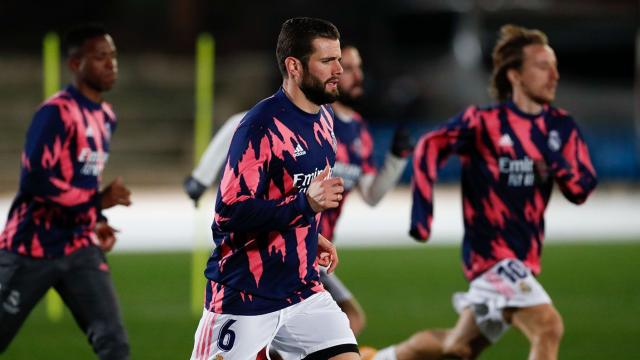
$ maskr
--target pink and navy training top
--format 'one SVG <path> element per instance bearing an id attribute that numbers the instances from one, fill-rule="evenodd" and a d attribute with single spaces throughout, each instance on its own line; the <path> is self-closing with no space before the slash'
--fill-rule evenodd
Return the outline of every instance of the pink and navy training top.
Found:
<path id="1" fill-rule="evenodd" d="M 512 101 L 486 108 L 471 107 L 440 128 L 424 135 L 417 145 L 414 156 L 413 202 L 410 235 L 419 240 L 427 240 L 430 234 L 433 211 L 433 186 L 439 169 L 450 155 L 455 153 L 460 157 L 462 165 L 462 184 L 464 227 L 462 254 L 465 275 L 470 281 L 504 258 L 518 258 L 536 274 L 540 272 L 540 258 L 544 235 L 544 214 L 555 181 L 568 201 L 578 204 L 584 202 L 596 185 L 596 175 L 587 147 L 575 122 L 565 111 L 547 105 L 538 115 L 523 114 Z M 543 177 L 539 162 L 546 163 L 550 176 Z"/>
<path id="2" fill-rule="evenodd" d="M 100 210 L 99 186 L 101 174 L 108 157 L 110 137 L 116 126 L 116 117 L 108 103 L 95 103 L 85 97 L 73 86 L 69 86 L 43 103 L 34 116 L 26 137 L 26 142 L 21 159 L 21 173 L 19 190 L 12 204 L 6 225 L 0 237 L 0 249 L 35 258 L 56 258 L 68 255 L 81 248 L 95 244 L 97 240 L 94 231 L 96 220 L 101 217 Z"/>
<path id="3" fill-rule="evenodd" d="M 332 167 L 335 161 L 336 141 L 333 130 L 333 113 L 330 107 L 322 106 L 318 114 L 306 113 L 294 105 L 281 88 L 277 93 L 259 103 L 247 113 L 236 130 L 231 142 L 217 198 L 212 233 L 216 247 L 208 261 L 205 275 L 209 279 L 206 289 L 205 308 L 217 313 L 253 315 L 275 311 L 299 302 L 324 289 L 319 280 L 319 271 L 317 261 L 319 214 L 314 213 L 306 199 L 306 192 L 312 180 L 328 165 Z"/>
<path id="4" fill-rule="evenodd" d="M 333 176 L 340 177 L 344 180 L 344 188 L 343 199 L 336 208 L 326 210 L 322 213 L 321 222 L 321 233 L 328 239 L 333 241 L 335 228 L 343 207 L 344 202 L 351 190 L 358 186 L 361 176 L 368 174 L 375 175 L 376 169 L 373 159 L 373 140 L 371 135 L 365 122 L 360 115 L 356 113 L 350 120 L 346 121 L 337 116 L 334 122 L 334 131 L 338 142 L 336 157 L 336 162 L 333 171 Z"/>

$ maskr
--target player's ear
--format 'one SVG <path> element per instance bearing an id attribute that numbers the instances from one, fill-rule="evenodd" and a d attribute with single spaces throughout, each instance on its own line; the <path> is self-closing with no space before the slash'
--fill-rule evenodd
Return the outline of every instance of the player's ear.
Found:
<path id="1" fill-rule="evenodd" d="M 68 66 L 71 71 L 74 72 L 78 71 L 79 67 L 80 67 L 81 59 L 79 56 L 70 56 L 67 61 Z"/>
<path id="2" fill-rule="evenodd" d="M 518 70 L 519 69 L 511 68 L 509 69 L 508 69 L 506 74 L 507 78 L 512 85 L 512 87 L 520 82 L 520 74 Z"/>
<path id="3" fill-rule="evenodd" d="M 300 77 L 302 74 L 302 64 L 299 59 L 298 59 L 294 57 L 287 57 L 284 62 L 285 62 L 285 67 L 289 76 L 289 77 L 294 79 Z"/>

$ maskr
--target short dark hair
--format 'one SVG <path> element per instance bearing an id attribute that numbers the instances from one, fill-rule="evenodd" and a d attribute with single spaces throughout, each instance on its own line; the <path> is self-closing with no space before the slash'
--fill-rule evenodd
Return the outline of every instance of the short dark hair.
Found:
<path id="1" fill-rule="evenodd" d="M 68 31 L 65 36 L 64 43 L 66 50 L 67 56 L 71 57 L 77 55 L 78 50 L 82 47 L 87 40 L 97 37 L 107 35 L 108 33 L 104 27 L 99 24 L 92 24 L 85 24 L 77 26 Z"/>
<path id="2" fill-rule="evenodd" d="M 489 89 L 492 96 L 499 101 L 506 101 L 511 97 L 513 90 L 507 75 L 508 69 L 520 69 L 522 65 L 524 56 L 523 51 L 524 47 L 535 44 L 542 45 L 548 45 L 548 41 L 547 37 L 542 31 L 535 29 L 530 29 L 510 24 L 501 27 L 500 36 L 493 50 L 492 56 L 493 62 L 493 70 Z"/>
<path id="3" fill-rule="evenodd" d="M 287 78 L 287 71 L 284 62 L 287 57 L 294 57 L 298 59 L 306 66 L 308 59 L 313 51 L 312 43 L 315 38 L 325 38 L 335 40 L 339 40 L 340 36 L 338 29 L 333 24 L 328 21 L 321 19 L 305 17 L 299 17 L 287 20 L 283 24 L 278 39 L 276 51 L 276 55 L 280 71 L 283 77 Z"/>

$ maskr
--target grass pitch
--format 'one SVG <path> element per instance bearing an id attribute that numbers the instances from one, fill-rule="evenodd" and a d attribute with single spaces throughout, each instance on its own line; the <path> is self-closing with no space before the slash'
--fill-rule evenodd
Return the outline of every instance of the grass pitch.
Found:
<path id="1" fill-rule="evenodd" d="M 635 358 L 637 340 L 640 336 L 640 276 L 638 270 L 640 259 L 640 243 L 617 243 L 603 241 L 599 243 L 550 244 L 544 248 L 543 272 L 539 279 L 553 299 L 565 321 L 565 335 L 560 352 L 560 359 L 612 359 Z M 456 315 L 450 304 L 451 293 L 468 288 L 463 277 L 457 247 L 423 245 L 403 248 L 340 249 L 341 265 L 336 272 L 357 297 L 367 312 L 368 326 L 358 341 L 362 344 L 379 347 L 402 340 L 417 330 L 425 328 L 445 328 L 454 324 Z M 163 253 L 159 254 L 114 254 L 109 259 L 130 339 L 133 359 L 187 359 L 190 355 L 198 319 L 190 313 L 190 253 Z M 39 304 L 1 359 L 95 359 L 85 338 L 66 309 L 62 322 L 52 323 L 46 317 L 43 304 Z M 527 340 L 513 329 L 498 343 L 483 354 L 482 359 L 525 359 L 528 349 Z"/>

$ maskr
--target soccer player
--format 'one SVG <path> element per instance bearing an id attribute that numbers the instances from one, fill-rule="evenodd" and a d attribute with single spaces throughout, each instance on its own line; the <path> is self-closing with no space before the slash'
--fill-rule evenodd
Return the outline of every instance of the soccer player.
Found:
<path id="1" fill-rule="evenodd" d="M 72 84 L 43 103 L 35 114 L 26 137 L 26 143 L 21 159 L 22 166 L 19 190 L 10 210 L 5 228 L 0 238 L 0 352 L 5 350 L 34 306 L 52 286 L 57 291 L 72 313 L 78 325 L 86 335 L 94 351 L 100 359 L 129 359 L 129 347 L 105 255 L 114 246 L 116 230 L 109 225 L 101 210 L 117 205 L 130 205 L 130 192 L 119 177 L 100 192 L 100 177 L 108 157 L 111 136 L 116 126 L 116 117 L 110 105 L 103 100 L 102 93 L 111 89 L 117 78 L 118 71 L 115 45 L 111 37 L 102 27 L 87 25 L 71 31 L 67 34 L 68 65 L 72 75 Z"/>
<path id="2" fill-rule="evenodd" d="M 493 343 L 512 325 L 523 333 L 530 342 L 529 360 L 556 360 L 563 331 L 563 322 L 547 293 L 535 277 L 541 270 L 540 261 L 544 232 L 544 215 L 554 181 L 568 200 L 577 204 L 583 203 L 596 186 L 596 175 L 590 159 L 587 147 L 575 122 L 567 112 L 552 106 L 559 77 L 556 56 L 543 32 L 507 24 L 501 28 L 500 37 L 493 51 L 493 69 L 491 89 L 499 104 L 483 108 L 471 106 L 442 127 L 423 136 L 416 147 L 414 166 L 415 173 L 410 235 L 425 242 L 430 235 L 433 201 L 433 187 L 438 169 L 448 156 L 455 153 L 461 158 L 464 223 L 465 229 L 462 250 L 464 273 L 471 284 L 468 292 L 455 294 L 452 301 L 460 317 L 453 328 L 445 330 L 428 330 L 417 333 L 406 341 L 378 352 L 375 359 L 405 359 L 476 358 L 484 348 Z"/>
<path id="3" fill-rule="evenodd" d="M 272 96 L 260 102 L 247 113 L 236 130 L 231 142 L 217 198 L 212 232 L 216 247 L 209 260 L 205 272 L 207 279 L 204 311 L 195 335 L 192 359 L 253 359 L 264 346 L 275 348 L 284 359 L 359 359 L 357 344 L 346 317 L 319 281 L 319 265 L 328 266 L 332 272 L 338 260 L 334 245 L 318 234 L 320 212 L 337 206 L 342 199 L 343 181 L 330 175 L 335 160 L 337 143 L 333 132 L 333 111 L 324 104 L 334 102 L 338 95 L 338 81 L 342 72 L 339 33 L 334 25 L 324 20 L 309 18 L 294 18 L 286 21 L 280 31 L 276 52 L 279 67 L 283 77 L 282 87 Z"/>
<path id="4" fill-rule="evenodd" d="M 365 201 L 373 207 L 380 201 L 386 192 L 396 184 L 407 162 L 406 158 L 413 150 L 412 144 L 406 131 L 400 126 L 394 136 L 391 150 L 387 155 L 383 166 L 378 173 L 373 160 L 373 142 L 365 121 L 353 107 L 363 93 L 363 81 L 362 60 L 357 48 L 350 45 L 342 46 L 342 63 L 343 71 L 338 84 L 339 98 L 331 105 L 335 113 L 334 128 L 338 146 L 333 174 L 344 180 L 344 198 L 352 189 L 357 188 Z M 216 177 L 226 154 L 226 150 L 235 129 L 246 112 L 242 112 L 231 117 L 213 138 L 198 165 L 183 184 L 186 192 L 196 203 L 207 187 L 211 185 Z M 324 286 L 348 317 L 354 334 L 358 335 L 365 325 L 365 313 L 353 295 L 334 273 L 329 274 L 321 270 L 321 280 Z M 321 233 L 333 242 L 335 226 L 342 210 L 343 200 L 337 208 L 327 209 L 323 214 L 321 220 Z"/>

